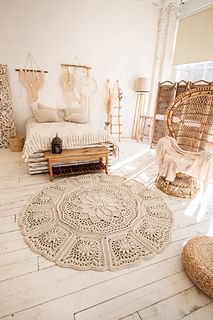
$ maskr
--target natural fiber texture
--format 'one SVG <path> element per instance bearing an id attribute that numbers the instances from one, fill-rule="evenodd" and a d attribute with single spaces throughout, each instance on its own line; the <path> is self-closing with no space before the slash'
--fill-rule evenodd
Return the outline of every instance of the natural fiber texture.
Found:
<path id="1" fill-rule="evenodd" d="M 91 77 L 89 73 L 91 68 L 85 68 L 78 64 L 72 65 L 66 65 L 66 70 L 61 76 L 59 81 L 63 91 L 64 101 L 66 105 L 70 107 L 78 106 L 84 107 L 90 119 L 90 117 L 93 112 L 93 97 L 97 90 L 97 83 L 95 78 Z M 68 69 L 71 68 L 71 71 Z"/>
<path id="2" fill-rule="evenodd" d="M 116 270 L 133 265 L 146 258 L 150 258 L 161 251 L 169 242 L 172 219 L 171 212 L 157 193 L 146 188 L 139 182 L 133 180 L 127 181 L 124 177 L 105 175 L 86 175 L 63 180 L 44 189 L 32 198 L 27 205 L 19 220 L 25 240 L 34 251 L 61 266 L 70 267 L 81 270 L 91 269 L 100 271 L 107 270 Z"/>
<path id="3" fill-rule="evenodd" d="M 191 197 L 197 192 L 199 187 L 202 189 L 206 187 L 210 176 L 213 164 L 213 153 L 206 149 L 213 146 L 213 134 L 212 130 L 213 118 L 213 87 L 200 87 L 189 91 L 177 97 L 167 110 L 167 124 L 170 136 L 159 139 L 157 146 L 157 159 L 159 167 L 159 175 L 156 183 L 159 189 L 171 195 L 181 197 Z"/>
<path id="4" fill-rule="evenodd" d="M 79 148 L 86 146 L 98 144 L 104 144 L 107 142 L 113 143 L 113 138 L 108 132 L 101 128 L 94 125 L 88 124 L 78 124 L 70 122 L 62 122 L 42 123 L 38 123 L 32 119 L 27 121 L 26 128 L 26 141 L 24 147 L 23 153 L 23 157 L 26 161 L 31 155 L 36 152 L 40 152 L 46 150 L 51 150 L 51 142 L 57 133 L 63 142 L 63 149 L 70 149 L 78 147 Z"/>
<path id="5" fill-rule="evenodd" d="M 199 190 L 199 188 L 198 179 L 178 172 L 174 180 L 175 181 L 167 181 L 165 177 L 158 175 L 157 179 L 156 180 L 156 184 L 159 189 L 165 193 L 169 195 L 172 195 L 176 197 L 187 198 L 191 198 L 197 194 Z"/>
<path id="6" fill-rule="evenodd" d="M 212 298 L 213 298 L 213 237 L 203 236 L 199 236 L 201 237 L 196 237 L 187 242 L 183 250 L 182 254 L 183 262 L 185 270 L 190 278 L 201 290 Z"/>
<path id="7" fill-rule="evenodd" d="M 15 70 L 19 72 L 19 79 L 21 83 L 25 88 L 27 93 L 28 101 L 30 104 L 37 101 L 38 100 L 39 92 L 42 88 L 44 84 L 45 76 L 44 74 L 48 72 L 40 69 L 37 62 L 36 61 L 30 52 L 28 52 L 26 61 L 24 69 L 17 69 Z"/>
<path id="8" fill-rule="evenodd" d="M 186 151 L 181 149 L 178 145 L 175 139 L 170 137 L 162 137 L 158 142 L 156 152 L 156 157 L 158 165 L 158 169 L 159 175 L 163 177 L 168 181 L 174 181 L 176 176 L 179 172 L 192 177 L 199 178 L 199 181 L 206 187 L 210 178 L 213 167 L 213 152 L 210 150 L 206 150 L 199 153 L 191 152 Z"/>
<path id="9" fill-rule="evenodd" d="M 205 149 L 206 145 L 213 146 L 213 134 L 212 130 L 213 118 L 213 87 L 207 87 L 198 88 L 188 91 L 181 95 L 176 98 L 174 102 L 169 107 L 167 111 L 167 125 L 171 136 L 175 138 L 180 148 L 187 151 L 194 152 L 198 152 Z"/>
<path id="10" fill-rule="evenodd" d="M 16 135 L 16 130 L 14 121 L 14 117 L 11 98 L 10 87 L 9 82 L 7 65 L 4 65 L 0 64 L 0 148 L 8 148 L 9 146 L 9 141 L 10 137 Z"/>
<path id="11" fill-rule="evenodd" d="M 79 104 L 81 101 L 78 85 L 78 82 L 75 76 L 75 73 L 69 72 L 68 68 L 61 76 L 59 81 L 60 83 L 60 85 L 63 91 L 63 95 L 65 104 L 68 105 Z"/>
<path id="12" fill-rule="evenodd" d="M 10 150 L 14 152 L 18 152 L 22 151 L 24 144 L 24 136 L 20 136 L 22 135 L 18 136 L 15 136 L 10 138 L 9 140 Z"/>
<path id="13" fill-rule="evenodd" d="M 20 70 L 19 73 L 19 79 L 21 83 L 25 88 L 27 92 L 29 102 L 31 103 L 37 101 L 39 92 L 43 86 L 44 82 L 44 72 L 40 72 L 36 71 L 36 70 L 32 72 L 28 72 L 24 70 Z"/>

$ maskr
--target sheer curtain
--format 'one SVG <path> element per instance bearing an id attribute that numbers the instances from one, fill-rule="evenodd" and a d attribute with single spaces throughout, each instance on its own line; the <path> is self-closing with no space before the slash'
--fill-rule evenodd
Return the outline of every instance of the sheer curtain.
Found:
<path id="1" fill-rule="evenodd" d="M 159 14 L 158 29 L 156 46 L 153 69 L 151 85 L 150 92 L 149 106 L 150 114 L 154 113 L 157 95 L 158 83 L 163 81 L 170 80 L 170 76 L 172 72 L 173 65 L 172 65 L 174 49 L 179 18 L 181 6 L 181 2 L 178 0 L 163 0 L 160 9 Z"/>

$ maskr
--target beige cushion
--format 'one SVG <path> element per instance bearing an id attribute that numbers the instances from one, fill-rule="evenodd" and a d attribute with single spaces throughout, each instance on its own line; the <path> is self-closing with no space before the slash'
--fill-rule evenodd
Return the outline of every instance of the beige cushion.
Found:
<path id="1" fill-rule="evenodd" d="M 64 121 L 64 115 L 65 117 L 64 108 L 56 107 L 58 108 L 56 108 L 59 119 L 58 121 Z M 41 110 L 53 110 L 54 108 L 46 106 L 42 104 L 38 103 L 38 109 Z"/>
<path id="2" fill-rule="evenodd" d="M 35 118 L 35 113 L 38 109 L 38 103 L 31 103 L 31 108 L 34 116 Z"/>
<path id="3" fill-rule="evenodd" d="M 87 123 L 88 121 L 88 116 L 86 114 L 80 113 L 74 113 L 70 114 L 68 117 L 67 116 L 65 120 L 72 122 L 79 123 Z"/>
<path id="4" fill-rule="evenodd" d="M 88 117 L 85 109 L 83 108 L 68 108 L 64 109 L 65 113 L 64 120 L 79 123 L 84 123 L 88 122 Z"/>
<path id="5" fill-rule="evenodd" d="M 46 106 L 42 104 L 38 103 L 38 107 L 36 107 L 40 110 L 51 110 L 54 108 Z"/>
<path id="6" fill-rule="evenodd" d="M 39 110 L 39 109 L 34 111 L 34 115 L 36 120 L 39 122 L 58 122 L 59 120 L 58 114 L 56 109 L 51 108 L 51 111 L 50 109 L 46 110 Z"/>
<path id="7" fill-rule="evenodd" d="M 53 122 L 64 121 L 64 109 L 62 108 L 55 108 L 49 107 L 39 103 L 32 103 L 31 106 L 35 119 L 39 122 Z M 47 119 L 46 121 L 44 120 Z"/>
<path id="8" fill-rule="evenodd" d="M 59 121 L 64 121 L 64 119 L 65 113 L 63 108 L 58 107 L 56 108 L 59 119 Z"/>
<path id="9" fill-rule="evenodd" d="M 67 120 L 66 118 L 68 117 L 73 113 L 81 113 L 81 114 L 85 113 L 85 109 L 83 108 L 65 108 L 64 110 L 65 114 L 65 120 Z"/>

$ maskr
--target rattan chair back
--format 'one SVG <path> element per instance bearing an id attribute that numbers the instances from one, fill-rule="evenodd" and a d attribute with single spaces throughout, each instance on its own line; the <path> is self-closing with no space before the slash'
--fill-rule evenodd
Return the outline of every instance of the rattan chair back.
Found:
<path id="1" fill-rule="evenodd" d="M 179 146 L 184 150 L 194 152 L 198 152 L 205 149 L 207 145 L 213 147 L 213 86 L 209 87 L 200 87 L 186 92 L 177 97 L 167 110 L 167 124 L 169 132 L 169 135 L 175 138 Z"/>

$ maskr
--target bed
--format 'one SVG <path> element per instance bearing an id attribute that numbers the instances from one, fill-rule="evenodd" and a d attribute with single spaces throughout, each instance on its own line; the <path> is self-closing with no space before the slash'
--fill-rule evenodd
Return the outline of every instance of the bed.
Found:
<path id="1" fill-rule="evenodd" d="M 85 124 L 81 124 L 70 122 L 65 121 L 61 122 L 39 123 L 35 119 L 31 119 L 27 121 L 26 128 L 26 139 L 23 150 L 23 157 L 24 161 L 28 163 L 29 173 L 31 174 L 44 173 L 48 172 L 48 165 L 47 161 L 44 156 L 44 151 L 51 150 L 51 141 L 57 134 L 62 140 L 63 149 L 68 149 L 78 148 L 98 146 L 106 146 L 109 150 L 111 155 L 115 151 L 115 147 L 114 140 L 110 134 L 105 130 L 99 127 L 87 123 Z"/>

